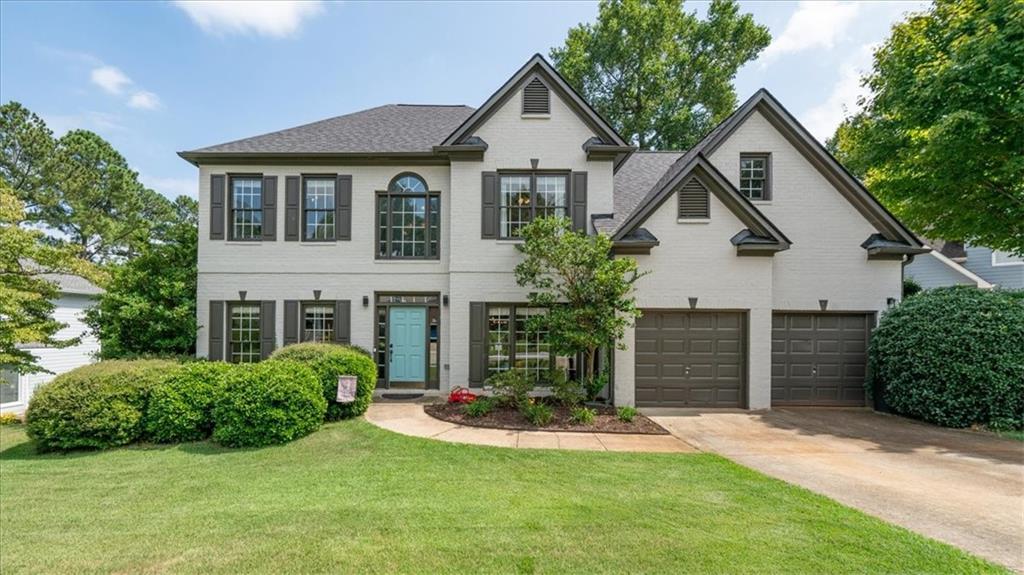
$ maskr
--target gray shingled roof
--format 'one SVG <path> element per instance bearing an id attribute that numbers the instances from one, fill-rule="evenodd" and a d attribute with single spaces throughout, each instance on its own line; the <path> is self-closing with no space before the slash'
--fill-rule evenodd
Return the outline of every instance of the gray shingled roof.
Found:
<path id="1" fill-rule="evenodd" d="M 40 274 L 40 277 L 46 280 L 57 284 L 61 293 L 88 295 L 96 295 L 104 293 L 103 289 L 93 284 L 87 280 L 79 276 L 67 274 Z"/>
<path id="2" fill-rule="evenodd" d="M 677 151 L 664 152 L 648 151 L 638 151 L 631 154 L 615 173 L 613 186 L 614 214 L 613 218 L 598 218 L 593 220 L 596 230 L 610 234 L 630 214 L 669 168 L 684 153 Z"/>
<path id="3" fill-rule="evenodd" d="M 391 104 L 377 107 L 296 127 L 190 151 L 189 154 L 230 153 L 342 154 L 405 153 L 429 152 L 457 128 L 474 112 L 474 108 L 460 105 L 425 105 Z"/>

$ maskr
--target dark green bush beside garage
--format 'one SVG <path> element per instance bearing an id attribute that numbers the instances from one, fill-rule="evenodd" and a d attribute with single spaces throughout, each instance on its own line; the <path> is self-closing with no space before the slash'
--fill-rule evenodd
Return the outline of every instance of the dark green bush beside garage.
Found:
<path id="1" fill-rule="evenodd" d="M 979 425 L 999 430 L 1024 428 L 1024 291 L 981 290 L 971 287 L 955 287 L 924 291 L 906 300 L 883 316 L 872 337 L 869 355 L 871 378 L 868 387 L 881 392 L 885 401 L 895 413 L 945 426 L 960 428 Z"/>

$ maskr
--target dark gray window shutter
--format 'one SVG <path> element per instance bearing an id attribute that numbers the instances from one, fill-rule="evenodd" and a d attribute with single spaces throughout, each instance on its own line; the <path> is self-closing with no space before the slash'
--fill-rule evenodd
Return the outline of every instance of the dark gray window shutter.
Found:
<path id="1" fill-rule="evenodd" d="M 224 357 L 225 321 L 225 302 L 212 300 L 209 303 L 209 316 L 207 324 L 208 338 L 208 347 L 207 358 L 212 361 L 222 361 Z"/>
<path id="2" fill-rule="evenodd" d="M 527 114 L 550 114 L 550 92 L 546 85 L 538 78 L 534 78 L 524 87 L 522 113 Z"/>
<path id="3" fill-rule="evenodd" d="M 262 208 L 263 212 L 262 235 L 262 239 L 268 241 L 272 241 L 276 240 L 276 228 L 277 184 L 278 178 L 275 176 L 266 176 L 263 178 L 262 191 Z"/>
<path id="4" fill-rule="evenodd" d="M 266 359 L 274 351 L 276 340 L 276 330 L 275 321 L 276 317 L 275 306 L 275 301 L 260 301 L 260 327 L 261 349 L 261 359 Z"/>
<path id="5" fill-rule="evenodd" d="M 285 346 L 299 342 L 300 317 L 299 304 L 297 300 L 284 300 L 284 324 L 283 345 Z"/>
<path id="6" fill-rule="evenodd" d="M 587 172 L 573 172 L 571 186 L 571 217 L 573 229 L 580 232 L 587 232 Z"/>
<path id="7" fill-rule="evenodd" d="M 351 300 L 337 300 L 335 303 L 335 314 L 334 337 L 336 343 L 347 344 L 351 344 Z"/>
<path id="8" fill-rule="evenodd" d="M 482 233 L 481 237 L 484 239 L 498 239 L 499 231 L 498 182 L 498 174 L 495 172 L 482 172 Z"/>
<path id="9" fill-rule="evenodd" d="M 225 224 L 226 218 L 225 207 L 225 184 L 226 177 L 222 174 L 216 175 L 211 175 L 210 190 L 210 240 L 221 240 L 225 239 Z"/>
<path id="10" fill-rule="evenodd" d="M 338 175 L 337 180 L 335 194 L 336 192 L 336 232 L 338 240 L 351 240 L 352 191 L 352 175 Z"/>
<path id="11" fill-rule="evenodd" d="M 471 387 L 482 387 L 486 378 L 487 340 L 487 325 L 486 304 L 482 302 L 470 302 L 470 338 L 469 361 L 469 383 Z"/>
<path id="12" fill-rule="evenodd" d="M 286 196 L 285 208 L 286 212 L 285 219 L 285 241 L 298 241 L 300 238 L 300 211 L 301 207 L 300 200 L 300 176 L 286 176 L 285 181 L 285 192 Z"/>
<path id="13" fill-rule="evenodd" d="M 709 192 L 696 178 L 692 178 L 678 191 L 678 218 L 683 219 L 700 219 L 709 217 Z"/>

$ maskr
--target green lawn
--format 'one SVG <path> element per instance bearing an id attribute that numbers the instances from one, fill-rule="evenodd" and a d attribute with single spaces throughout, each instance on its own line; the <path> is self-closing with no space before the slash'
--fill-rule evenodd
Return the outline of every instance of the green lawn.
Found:
<path id="1" fill-rule="evenodd" d="M 998 568 L 948 546 L 929 540 L 712 455 L 658 455 L 519 450 L 455 445 L 391 434 L 359 420 L 327 425 L 320 432 L 285 446 L 255 450 L 228 450 L 205 442 L 168 447 L 145 446 L 94 453 L 36 455 L 21 426 L 0 427 L 0 571 L 5 575 L 28 572 L 365 572 L 487 573 L 542 572 L 784 572 L 815 573 L 1000 572 Z"/>

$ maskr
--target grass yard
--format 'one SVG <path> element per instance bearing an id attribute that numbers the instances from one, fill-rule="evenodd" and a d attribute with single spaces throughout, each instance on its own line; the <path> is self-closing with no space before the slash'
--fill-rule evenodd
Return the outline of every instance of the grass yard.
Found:
<path id="1" fill-rule="evenodd" d="M 200 573 L 277 572 L 460 572 L 464 573 L 637 572 L 956 573 L 1003 572 L 996 566 L 712 455 L 629 454 L 517 450 L 456 445 L 395 435 L 359 420 L 326 425 L 321 431 L 286 446 L 254 450 L 227 450 L 206 442 L 167 447 L 145 446 L 94 453 L 36 455 L 21 426 L 0 427 L 0 571 L 5 575 L 32 572 L 195 572 Z"/>

